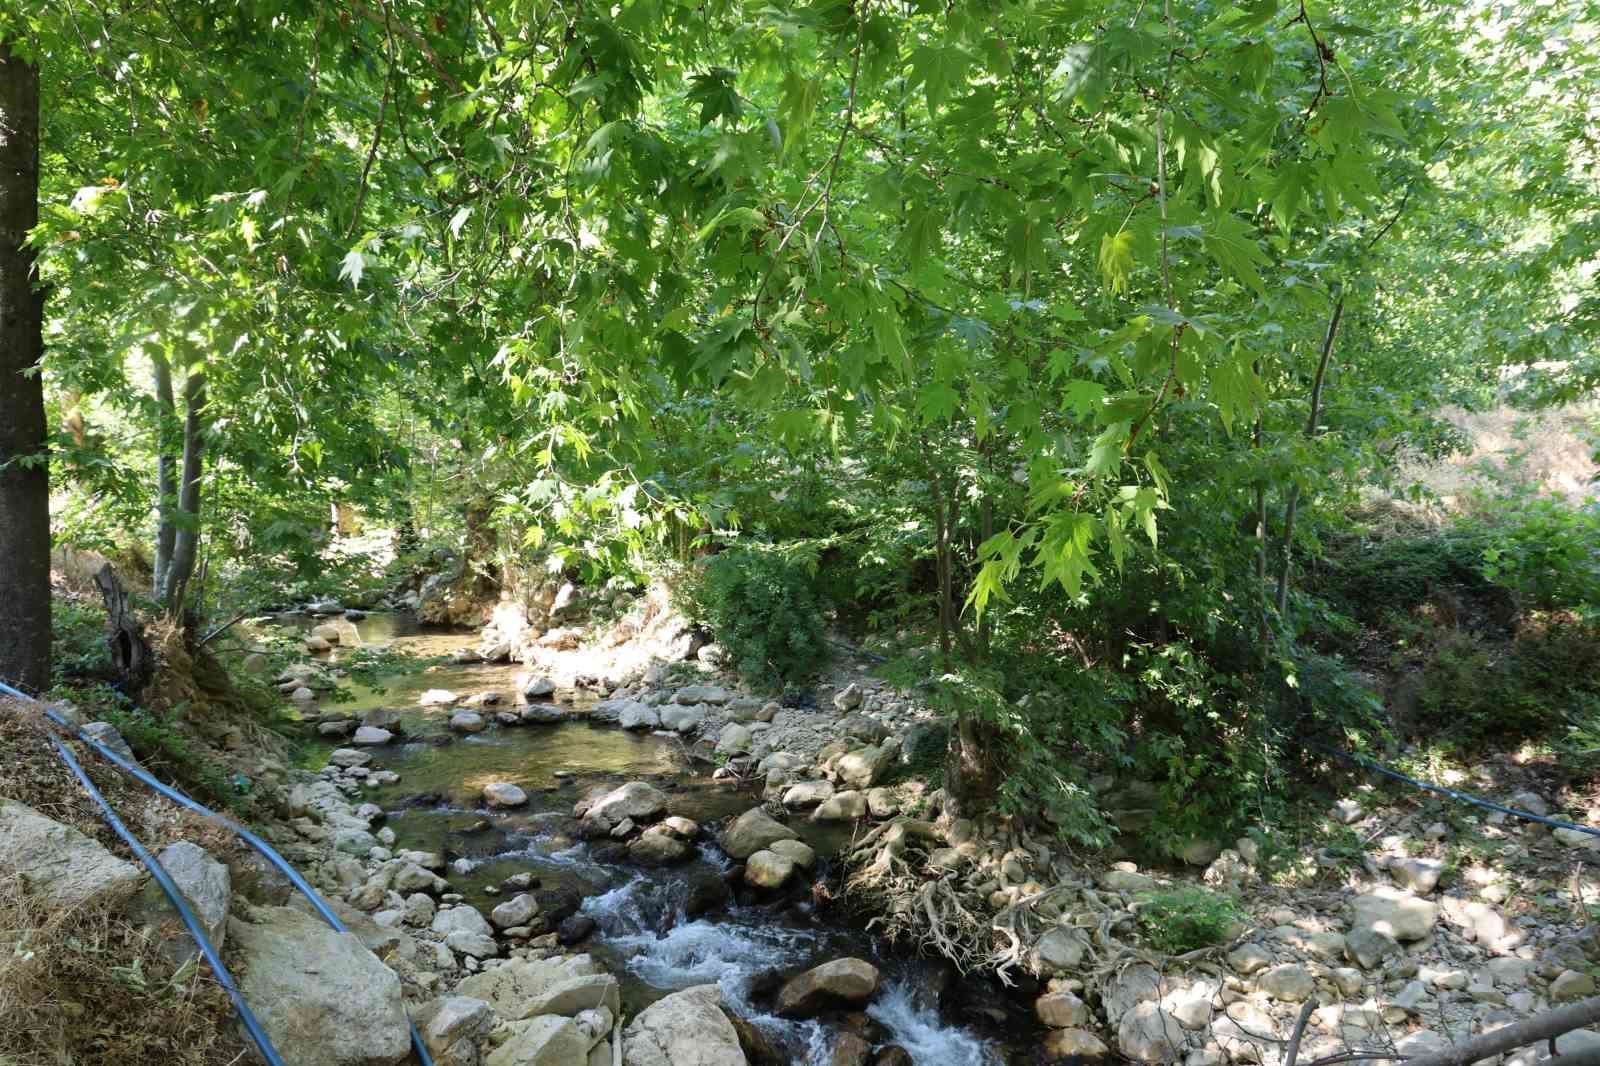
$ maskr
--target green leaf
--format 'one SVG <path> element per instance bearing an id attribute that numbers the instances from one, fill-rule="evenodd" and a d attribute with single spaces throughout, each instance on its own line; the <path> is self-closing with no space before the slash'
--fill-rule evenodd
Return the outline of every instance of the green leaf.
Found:
<path id="1" fill-rule="evenodd" d="M 908 83 L 909 88 L 923 87 L 926 102 L 931 117 L 937 117 L 937 113 L 948 97 L 951 88 L 962 83 L 972 59 L 963 49 L 952 45 L 922 45 L 913 50 L 910 59 L 912 73 Z"/>
<path id="2" fill-rule="evenodd" d="M 1063 390 L 1062 407 L 1073 411 L 1080 419 L 1090 417 L 1104 402 L 1107 395 L 1107 389 L 1097 382 L 1086 379 L 1074 379 L 1069 381 Z"/>
<path id="3" fill-rule="evenodd" d="M 1115 294 L 1126 294 L 1129 286 L 1129 280 L 1134 264 L 1134 247 L 1135 233 L 1125 228 L 1116 233 L 1102 235 L 1097 261 L 1102 280 L 1107 290 Z"/>

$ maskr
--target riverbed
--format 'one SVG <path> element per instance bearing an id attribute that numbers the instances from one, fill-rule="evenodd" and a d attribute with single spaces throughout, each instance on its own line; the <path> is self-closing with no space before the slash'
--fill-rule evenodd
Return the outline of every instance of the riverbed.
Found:
<path id="1" fill-rule="evenodd" d="M 491 726 L 482 733 L 455 738 L 445 729 L 452 707 L 420 707 L 422 692 L 442 688 L 462 696 L 495 691 L 512 700 L 520 665 L 438 662 L 426 669 L 383 675 L 367 686 L 343 680 L 338 710 L 359 713 L 380 708 L 400 712 L 403 740 L 370 750 L 373 768 L 394 771 L 399 782 L 368 790 L 365 798 L 382 806 L 398 847 L 441 853 L 454 864 L 450 886 L 486 912 L 503 899 L 495 887 L 514 874 L 533 873 L 544 889 L 568 889 L 582 899 L 580 913 L 594 919 L 597 930 L 581 946 L 620 978 L 628 1015 L 680 988 L 715 982 L 732 1008 L 764 1029 L 794 1062 L 827 1066 L 835 1034 L 819 1023 L 782 1021 L 765 1010 L 758 990 L 817 963 L 846 956 L 867 957 L 883 971 L 884 986 L 868 1011 L 875 1043 L 898 1045 L 928 1066 L 997 1066 L 1031 1060 L 1033 1026 L 1023 1003 L 983 981 L 953 980 L 947 964 L 915 957 L 881 942 L 838 906 L 820 910 L 807 893 L 763 900 L 741 888 L 725 906 L 733 863 L 713 841 L 716 825 L 761 803 L 758 789 L 736 782 L 715 780 L 674 735 L 633 733 L 578 718 L 553 724 Z M 645 779 L 669 795 L 669 812 L 693 819 L 705 829 L 692 860 L 668 868 L 642 868 L 604 844 L 573 838 L 572 805 L 593 787 Z M 405 615 L 373 614 L 356 622 L 362 641 L 429 660 L 473 644 L 474 634 L 426 629 Z M 818 882 L 826 881 L 830 860 L 850 841 L 851 827 L 790 822 L 819 856 Z M 481 789 L 493 780 L 517 784 L 530 796 L 529 805 L 514 811 L 489 810 L 481 802 Z M 595 700 L 593 693 L 557 691 L 553 701 L 578 713 Z M 306 766 L 317 769 L 337 743 L 318 740 L 303 752 Z M 294 631 L 315 623 L 289 615 L 275 624 Z M 333 662 L 352 653 L 336 648 Z"/>

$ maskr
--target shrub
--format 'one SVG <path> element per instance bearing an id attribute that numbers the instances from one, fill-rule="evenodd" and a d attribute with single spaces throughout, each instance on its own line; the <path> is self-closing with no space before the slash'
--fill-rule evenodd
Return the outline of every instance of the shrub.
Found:
<path id="1" fill-rule="evenodd" d="M 1243 917 L 1233 899 L 1196 887 L 1188 887 L 1152 894 L 1146 897 L 1137 912 L 1137 923 L 1141 938 L 1151 949 L 1165 954 L 1176 955 L 1221 943 L 1227 939 L 1230 928 Z"/>
<path id="2" fill-rule="evenodd" d="M 690 590 L 691 608 L 696 620 L 711 630 L 737 670 L 749 680 L 771 690 L 810 678 L 826 658 L 822 605 L 814 587 L 815 559 L 776 547 L 750 545 L 728 550 L 709 559 L 702 575 Z"/>

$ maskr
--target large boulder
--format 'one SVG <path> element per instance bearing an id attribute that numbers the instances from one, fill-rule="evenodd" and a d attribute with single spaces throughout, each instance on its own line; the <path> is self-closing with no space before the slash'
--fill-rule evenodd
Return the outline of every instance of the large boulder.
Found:
<path id="1" fill-rule="evenodd" d="M 601 796 L 588 805 L 582 816 L 584 822 L 609 830 L 626 819 L 641 823 L 657 817 L 665 811 L 668 799 L 660 790 L 644 782 L 629 782 Z"/>
<path id="2" fill-rule="evenodd" d="M 838 775 L 843 785 L 850 788 L 863 790 L 874 786 L 886 776 L 894 764 L 898 751 L 895 746 L 885 745 L 881 747 L 870 746 L 841 756 L 836 765 Z"/>
<path id="3" fill-rule="evenodd" d="M 217 949 L 221 950 L 226 938 L 228 911 L 231 898 L 231 876 L 227 866 L 211 857 L 204 849 L 188 841 L 180 841 L 169 846 L 158 855 L 158 862 L 171 878 L 199 921 L 208 938 Z M 176 947 L 176 956 L 182 960 L 198 954 L 198 947 L 186 934 Z"/>
<path id="4" fill-rule="evenodd" d="M 661 725 L 660 717 L 655 709 L 641 702 L 630 701 L 619 710 L 618 723 L 623 729 L 634 731 L 653 730 Z"/>
<path id="5" fill-rule="evenodd" d="M 737 1031 L 722 1009 L 720 990 L 715 984 L 692 987 L 665 997 L 638 1014 L 623 1033 L 623 1066 L 748 1066 L 748 1061 L 741 1047 Z"/>
<path id="6" fill-rule="evenodd" d="M 398 976 L 384 965 L 353 933 L 336 933 L 320 920 L 295 908 L 256 908 L 250 922 L 230 920 L 229 937 L 242 964 L 238 986 L 275 1046 L 287 1062 L 337 1066 L 391 1066 L 404 1060 L 410 1051 L 409 1029 Z"/>
<path id="7" fill-rule="evenodd" d="M 95 841 L 76 830 L 50 819 L 22 803 L 0 799 L 0 875 L 19 876 L 24 886 L 63 909 L 100 901 L 119 902 L 137 893 L 145 875 L 140 867 L 119 859 Z"/>
<path id="8" fill-rule="evenodd" d="M 844 958 L 825 963 L 787 981 L 779 991 L 776 1003 L 776 1013 L 783 1017 L 801 1019 L 810 1018 L 831 1009 L 861 1007 L 871 1000 L 878 988 L 879 972 L 872 964 L 858 958 Z"/>
<path id="9" fill-rule="evenodd" d="M 780 840 L 799 838 L 798 834 L 791 828 L 775 820 L 759 807 L 745 812 L 728 825 L 719 839 L 723 850 L 732 857 L 741 861 Z"/>
<path id="10" fill-rule="evenodd" d="M 517 785 L 507 782 L 492 782 L 483 786 L 482 795 L 487 805 L 491 807 L 507 808 L 524 806 L 528 801 L 527 793 Z"/>

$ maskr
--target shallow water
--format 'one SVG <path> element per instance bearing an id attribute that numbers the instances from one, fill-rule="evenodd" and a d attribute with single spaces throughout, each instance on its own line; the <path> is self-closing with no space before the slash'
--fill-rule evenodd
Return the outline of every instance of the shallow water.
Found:
<path id="1" fill-rule="evenodd" d="M 450 873 L 451 887 L 485 910 L 504 899 L 485 890 L 519 871 L 536 873 L 542 889 L 571 888 L 584 900 L 580 911 L 597 922 L 597 932 L 582 945 L 621 978 L 628 1013 L 679 989 L 716 982 L 734 1010 L 763 1027 L 797 1063 L 826 1064 L 836 1036 L 826 1027 L 773 1017 L 750 991 L 772 973 L 788 975 L 829 959 L 851 955 L 871 959 L 884 972 L 884 987 L 867 1013 L 921 1066 L 990 1066 L 1007 1060 L 996 1042 L 943 1020 L 927 993 L 935 970 L 922 961 L 898 955 L 848 923 L 818 917 L 804 896 L 768 904 L 748 898 L 702 917 L 688 918 L 689 900 L 723 880 L 733 864 L 709 838 L 718 823 L 759 803 L 759 793 L 714 781 L 694 766 L 677 737 L 635 734 L 578 718 L 557 724 L 499 727 L 443 744 L 450 709 L 418 707 L 418 697 L 429 688 L 445 688 L 462 695 L 499 690 L 513 706 L 518 665 L 450 664 L 385 678 L 376 692 L 351 685 L 352 700 L 329 705 L 355 712 L 384 707 L 400 711 L 407 737 L 435 737 L 371 749 L 374 767 L 398 772 L 399 783 L 368 790 L 367 797 L 385 808 L 399 847 L 435 851 L 473 863 L 469 874 Z M 694 860 L 663 870 L 597 860 L 590 844 L 573 839 L 572 806 L 591 787 L 645 778 L 668 793 L 670 812 L 694 819 L 707 830 Z M 357 623 L 363 641 L 424 657 L 443 656 L 473 641 L 472 633 L 427 631 L 405 616 L 375 614 Z M 797 818 L 793 827 L 817 850 L 822 869 L 850 837 L 849 827 L 816 826 Z M 481 788 L 491 781 L 511 781 L 529 792 L 529 806 L 515 812 L 489 811 L 480 804 Z M 557 692 L 555 701 L 580 715 L 594 699 L 588 694 Z M 335 744 L 317 742 L 306 751 L 307 765 L 319 766 Z M 291 619 L 288 628 L 307 629 L 313 620 Z"/>

